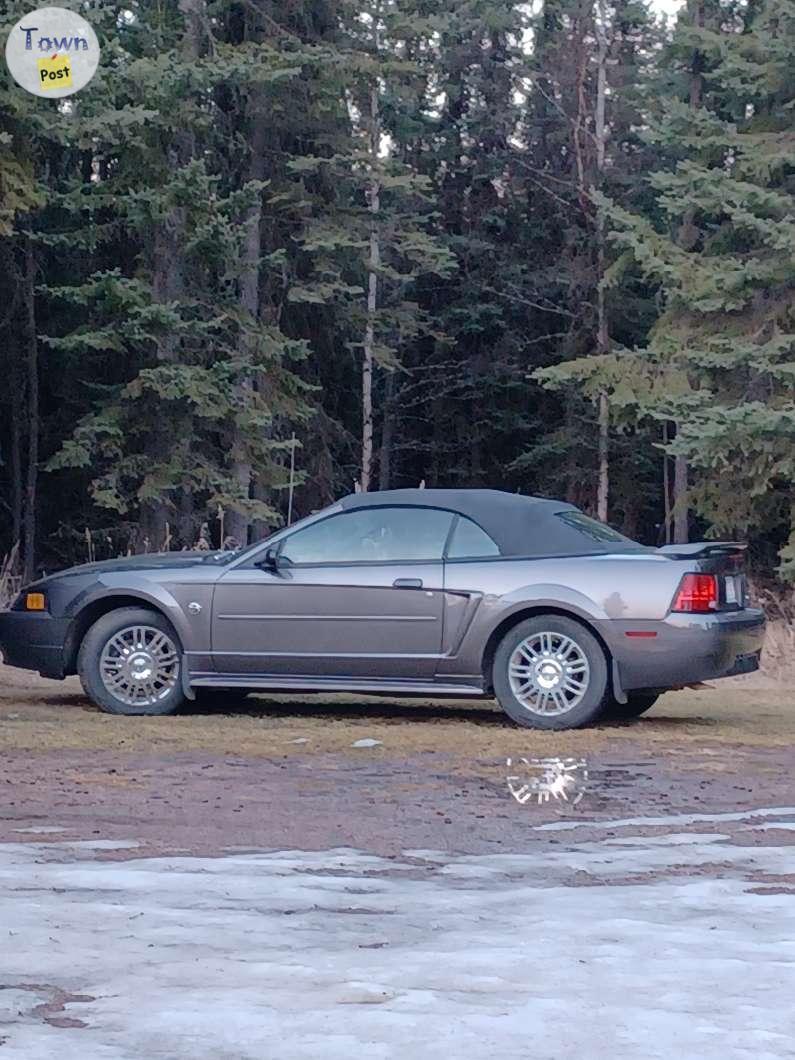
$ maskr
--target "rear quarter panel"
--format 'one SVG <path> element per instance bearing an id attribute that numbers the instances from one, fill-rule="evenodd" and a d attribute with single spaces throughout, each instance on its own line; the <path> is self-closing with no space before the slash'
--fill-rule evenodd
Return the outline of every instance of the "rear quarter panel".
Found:
<path id="1" fill-rule="evenodd" d="M 659 621 L 665 618 L 683 572 L 695 565 L 650 553 L 624 555 L 505 560 L 452 561 L 445 564 L 445 591 L 449 594 L 476 597 L 469 607 L 453 605 L 449 610 L 451 620 L 445 638 L 446 646 L 454 652 L 440 667 L 440 674 L 480 675 L 484 648 L 493 630 L 506 619 L 531 607 L 561 609 L 583 619 L 596 628 L 612 650 L 621 647 L 618 626 L 627 620 Z"/>

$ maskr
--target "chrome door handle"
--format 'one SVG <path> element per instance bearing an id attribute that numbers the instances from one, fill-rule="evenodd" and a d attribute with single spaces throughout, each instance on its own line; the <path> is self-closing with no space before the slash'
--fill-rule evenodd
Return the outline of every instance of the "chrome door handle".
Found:
<path id="1" fill-rule="evenodd" d="M 393 588 L 412 589 L 421 589 L 423 585 L 422 579 L 416 578 L 398 578 L 393 583 Z"/>

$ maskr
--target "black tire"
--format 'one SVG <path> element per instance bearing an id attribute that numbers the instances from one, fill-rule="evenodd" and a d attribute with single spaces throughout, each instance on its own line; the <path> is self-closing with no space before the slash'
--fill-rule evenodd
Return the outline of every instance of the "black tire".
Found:
<path id="1" fill-rule="evenodd" d="M 503 709 L 518 724 L 527 727 L 548 730 L 563 730 L 584 726 L 596 720 L 603 712 L 608 696 L 608 666 L 604 651 L 594 635 L 581 623 L 556 614 L 535 616 L 515 626 L 504 636 L 495 653 L 492 678 L 496 696 Z M 536 712 L 518 698 L 511 685 L 509 666 L 512 656 L 522 642 L 543 633 L 555 634 L 553 644 L 560 644 L 559 636 L 569 638 L 587 662 L 587 677 L 584 690 L 570 708 L 557 714 Z M 557 655 L 553 654 L 554 665 L 561 666 Z M 562 689 L 557 690 L 561 696 L 567 695 Z"/>
<path id="2" fill-rule="evenodd" d="M 172 714 L 183 704 L 184 698 L 181 681 L 182 647 L 175 630 L 163 615 L 150 609 L 127 607 L 112 611 L 98 619 L 90 628 L 82 641 L 78 655 L 77 669 L 84 690 L 89 698 L 102 710 L 113 714 L 158 716 Z M 130 702 L 111 691 L 103 680 L 100 665 L 106 647 L 111 649 L 120 671 L 124 664 L 123 656 L 110 647 L 114 637 L 129 630 L 132 643 L 136 645 L 136 629 L 142 630 L 143 645 L 157 643 L 156 633 L 145 632 L 153 630 L 162 633 L 168 638 L 176 656 L 176 663 L 171 662 L 172 654 L 168 645 L 163 645 L 169 674 L 167 682 L 154 677 L 149 686 L 155 698 L 152 702 L 145 700 Z M 134 646 L 130 650 L 132 654 L 139 654 Z M 146 673 L 144 660 L 141 673 Z"/>
<path id="3" fill-rule="evenodd" d="M 623 704 L 613 699 L 609 700 L 605 713 L 606 718 L 617 720 L 627 720 L 636 718 L 647 712 L 657 701 L 661 693 L 647 693 L 638 692 L 628 693 L 627 703 Z"/>

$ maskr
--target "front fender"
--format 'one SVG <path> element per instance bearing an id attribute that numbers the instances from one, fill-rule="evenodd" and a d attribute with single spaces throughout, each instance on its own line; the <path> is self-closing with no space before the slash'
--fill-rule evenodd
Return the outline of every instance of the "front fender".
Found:
<path id="1" fill-rule="evenodd" d="M 193 639 L 192 632 L 184 612 L 173 595 L 162 587 L 154 585 L 143 587 L 116 586 L 103 583 L 96 583 L 78 594 L 71 602 L 66 612 L 72 620 L 71 629 L 79 628 L 81 617 L 87 609 L 100 602 L 114 598 L 119 598 L 119 606 L 134 606 L 134 602 L 138 601 L 159 611 L 169 620 L 174 627 L 184 648 L 189 648 Z"/>

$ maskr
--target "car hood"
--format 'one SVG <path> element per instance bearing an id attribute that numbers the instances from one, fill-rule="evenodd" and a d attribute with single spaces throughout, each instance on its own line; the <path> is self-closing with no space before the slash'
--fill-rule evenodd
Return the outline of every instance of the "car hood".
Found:
<path id="1" fill-rule="evenodd" d="M 193 552 L 171 552 L 134 555 L 83 564 L 49 574 L 40 581 L 64 577 L 117 572 L 173 569 L 178 570 L 210 562 L 217 558 L 232 555 L 228 553 L 201 551 Z"/>

